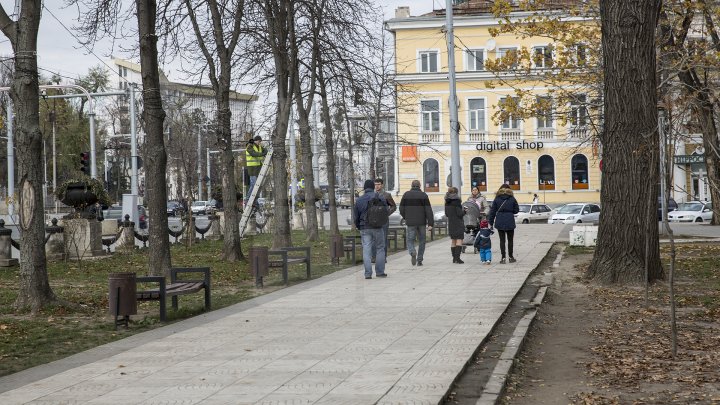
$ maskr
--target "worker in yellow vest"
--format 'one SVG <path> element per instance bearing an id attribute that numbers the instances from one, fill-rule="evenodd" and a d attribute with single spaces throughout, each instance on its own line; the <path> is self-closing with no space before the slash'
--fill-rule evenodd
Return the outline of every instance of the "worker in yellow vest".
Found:
<path id="1" fill-rule="evenodd" d="M 262 138 L 260 136 L 256 136 L 250 140 L 246 149 L 246 169 L 250 179 L 250 183 L 247 194 L 244 198 L 246 204 L 252 192 L 261 168 L 264 158 L 268 151 L 261 145 Z"/>

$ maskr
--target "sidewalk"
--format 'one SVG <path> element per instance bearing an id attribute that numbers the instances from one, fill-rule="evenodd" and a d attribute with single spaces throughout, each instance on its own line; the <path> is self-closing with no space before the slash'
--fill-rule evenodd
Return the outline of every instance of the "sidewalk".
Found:
<path id="1" fill-rule="evenodd" d="M 562 229 L 562 225 L 520 225 L 515 237 L 517 263 L 499 265 L 499 241 L 493 239 L 493 266 L 480 265 L 478 255 L 463 254 L 464 265 L 452 264 L 448 238 L 431 243 L 425 252 L 424 267 L 413 267 L 406 252 L 391 256 L 387 265 L 388 278 L 365 280 L 361 265 L 242 303 L 91 350 L 75 356 L 0 379 L 0 403 L 5 404 L 59 404 L 63 403 L 122 404 L 198 403 L 210 404 L 281 403 L 354 404 L 417 403 L 437 404 L 442 400 L 477 348 L 486 338 L 530 273 L 544 257 Z"/>

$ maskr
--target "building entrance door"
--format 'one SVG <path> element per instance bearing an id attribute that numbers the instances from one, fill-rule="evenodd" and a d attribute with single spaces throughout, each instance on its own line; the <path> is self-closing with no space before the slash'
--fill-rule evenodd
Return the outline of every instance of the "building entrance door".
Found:
<path id="1" fill-rule="evenodd" d="M 692 191 L 693 199 L 700 201 L 709 201 L 710 197 L 708 181 L 706 174 L 703 170 L 700 170 L 692 175 Z"/>

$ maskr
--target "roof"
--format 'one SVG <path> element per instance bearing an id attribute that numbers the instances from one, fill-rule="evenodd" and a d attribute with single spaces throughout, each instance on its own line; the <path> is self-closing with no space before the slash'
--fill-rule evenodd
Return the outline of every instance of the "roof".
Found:
<path id="1" fill-rule="evenodd" d="M 496 1 L 490 0 L 454 0 L 453 15 L 478 15 L 489 14 L 492 16 Z M 539 8 L 545 10 L 558 10 L 567 9 L 568 7 L 581 5 L 584 1 L 580 0 L 545 0 Z M 527 7 L 519 5 L 524 2 L 510 0 L 512 11 L 527 11 Z M 422 16 L 445 16 L 445 9 L 439 9 Z"/>

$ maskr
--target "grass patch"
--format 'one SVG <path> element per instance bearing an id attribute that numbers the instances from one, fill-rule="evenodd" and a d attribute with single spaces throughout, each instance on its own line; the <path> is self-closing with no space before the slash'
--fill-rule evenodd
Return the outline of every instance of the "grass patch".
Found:
<path id="1" fill-rule="evenodd" d="M 572 246 L 568 245 L 565 251 L 566 256 L 567 255 L 576 255 L 593 254 L 596 248 L 592 247 L 578 246 Z"/>
<path id="2" fill-rule="evenodd" d="M 13 307 L 19 282 L 17 267 L 0 271 L 0 377 L 34 366 L 56 360 L 81 351 L 171 323 L 203 312 L 203 293 L 181 296 L 179 312 L 173 311 L 168 298 L 168 323 L 159 323 L 159 306 L 157 302 L 138 304 L 138 315 L 132 316 L 130 328 L 114 330 L 112 318 L 108 313 L 108 274 L 116 272 L 135 272 L 139 275 L 147 275 L 147 250 L 141 249 L 125 254 L 115 254 L 94 260 L 48 262 L 48 275 L 52 289 L 65 304 L 46 308 L 34 317 L 27 313 L 15 313 Z M 211 267 L 213 309 L 225 307 L 284 287 L 279 269 L 270 269 L 270 275 L 264 279 L 265 289 L 256 289 L 247 262 L 229 263 L 221 259 L 222 241 L 206 241 L 194 244 L 191 248 L 178 244 L 171 247 L 172 265 L 178 267 Z M 292 235 L 295 246 L 311 246 L 312 277 L 317 278 L 352 265 L 341 260 L 341 266 L 330 265 L 328 233 L 321 231 L 319 242 L 305 243 L 305 231 L 294 231 Z M 245 255 L 251 246 L 271 246 L 271 235 L 263 234 L 244 240 L 242 246 Z M 289 267 L 289 279 L 291 284 L 305 281 L 305 264 Z"/>

